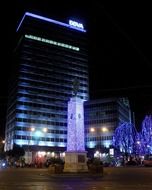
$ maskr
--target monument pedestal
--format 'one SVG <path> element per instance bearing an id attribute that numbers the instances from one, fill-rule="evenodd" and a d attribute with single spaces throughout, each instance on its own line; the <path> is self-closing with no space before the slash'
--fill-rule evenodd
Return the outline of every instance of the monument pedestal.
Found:
<path id="1" fill-rule="evenodd" d="M 87 152 L 85 151 L 83 152 L 66 152 L 65 155 L 65 159 L 64 172 L 86 172 L 88 171 L 87 162 Z"/>
<path id="2" fill-rule="evenodd" d="M 86 172 L 88 171 L 87 162 L 87 153 L 85 150 L 85 145 L 84 138 L 85 140 L 84 133 L 84 113 L 83 102 L 85 101 L 78 97 L 72 97 L 68 103 L 68 119 L 67 142 L 67 152 L 65 153 L 65 157 L 64 172 Z"/>

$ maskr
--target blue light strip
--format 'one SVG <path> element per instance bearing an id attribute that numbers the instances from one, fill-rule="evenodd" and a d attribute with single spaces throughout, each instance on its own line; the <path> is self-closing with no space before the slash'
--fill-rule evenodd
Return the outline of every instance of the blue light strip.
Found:
<path id="1" fill-rule="evenodd" d="M 45 17 L 38 15 L 28 12 L 26 12 L 21 20 L 21 21 L 18 26 L 17 28 L 17 32 L 21 26 L 21 25 L 23 22 L 26 16 L 33 17 L 34 18 L 48 22 L 49 22 L 59 25 L 70 28 L 76 30 L 83 32 L 85 32 L 87 31 L 81 28 L 78 28 L 68 24 L 58 21 Z"/>

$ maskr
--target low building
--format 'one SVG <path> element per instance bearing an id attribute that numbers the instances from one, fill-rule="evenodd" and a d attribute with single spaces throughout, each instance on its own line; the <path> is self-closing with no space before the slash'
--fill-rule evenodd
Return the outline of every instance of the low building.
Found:
<path id="1" fill-rule="evenodd" d="M 84 115 L 85 121 L 85 134 L 86 148 L 89 149 L 95 148 L 96 149 L 109 148 L 112 143 L 113 135 L 114 131 L 118 125 L 122 122 L 131 122 L 131 112 L 128 98 L 106 98 L 102 99 L 87 101 L 84 104 L 84 110 L 85 117 Z"/>

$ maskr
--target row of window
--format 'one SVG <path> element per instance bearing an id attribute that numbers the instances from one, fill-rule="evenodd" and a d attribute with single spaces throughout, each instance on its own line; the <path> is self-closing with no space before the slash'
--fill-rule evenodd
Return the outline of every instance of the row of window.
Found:
<path id="1" fill-rule="evenodd" d="M 37 103 L 32 102 L 18 101 L 17 100 L 17 104 L 20 105 L 30 106 L 32 109 L 32 107 L 35 108 L 44 108 L 51 109 L 53 111 L 67 111 L 67 105 L 66 107 L 61 105 L 62 106 L 55 104 L 50 105 L 37 102 Z"/>
<path id="2" fill-rule="evenodd" d="M 18 85 L 23 86 L 33 87 L 42 88 L 47 89 L 45 90 L 53 89 L 65 91 L 71 91 L 73 86 L 71 84 L 68 88 L 68 86 L 64 84 L 54 83 L 50 82 L 49 84 L 45 83 L 44 83 L 41 81 L 36 80 L 38 81 L 31 81 L 23 80 L 23 79 L 19 81 Z M 87 91 L 83 89 L 86 87 L 82 87 L 80 86 L 79 92 L 82 93 L 87 93 Z"/>
<path id="3" fill-rule="evenodd" d="M 101 103 L 103 102 L 100 103 L 100 102 L 88 104 L 87 102 L 86 104 L 86 108 L 91 108 L 89 109 L 94 108 L 101 108 L 111 106 L 113 107 L 116 106 L 117 102 L 110 101 L 112 102 L 105 102 Z"/>
<path id="4" fill-rule="evenodd" d="M 108 140 L 112 140 L 113 138 L 113 136 L 99 136 L 101 137 L 97 136 L 99 137 L 87 137 L 86 140 L 87 142 L 94 141 L 99 141 Z"/>
<path id="5" fill-rule="evenodd" d="M 21 110 L 17 109 L 16 112 L 17 113 L 22 113 L 28 116 L 32 116 L 30 117 L 35 116 L 45 117 L 52 118 L 60 118 L 67 119 L 67 115 L 59 114 L 58 112 L 56 113 L 40 112 L 40 110 L 36 111 L 28 110 Z"/>
<path id="6" fill-rule="evenodd" d="M 46 72 L 42 71 L 44 72 L 40 71 L 42 72 L 36 72 L 36 70 L 32 70 L 34 71 L 31 70 L 23 69 L 19 71 L 22 72 L 20 71 L 27 73 L 25 72 L 33 74 L 34 76 L 34 74 L 38 76 L 48 76 L 48 77 L 52 75 L 53 76 L 58 76 L 58 78 L 61 78 L 61 74 L 63 78 L 71 78 L 76 77 L 80 79 L 78 80 L 87 80 L 88 76 L 87 74 L 81 74 L 80 72 L 76 72 L 75 70 L 75 72 L 64 70 L 66 71 L 60 70 L 62 69 L 58 70 L 60 69 L 56 70 L 51 70 L 53 71 L 48 73 L 45 71 Z M 26 56 L 25 54 L 23 57 L 22 55 L 22 59 L 24 63 L 26 60 L 26 62 L 30 60 L 31 58 Z M 36 61 L 32 59 L 33 63 L 34 62 Z"/>
<path id="7" fill-rule="evenodd" d="M 40 75 L 45 75 L 50 76 L 53 74 L 51 73 L 56 74 L 60 74 L 64 73 L 72 75 L 78 75 L 84 78 L 86 78 L 87 74 L 87 72 L 79 71 L 76 70 L 76 71 L 71 68 L 72 69 L 63 68 L 65 69 L 61 68 L 64 66 L 60 67 L 58 67 L 53 65 L 52 67 L 51 65 L 49 69 L 48 69 L 43 66 L 43 68 L 41 68 L 37 66 L 33 67 L 35 66 L 32 67 L 26 66 L 23 67 L 22 65 L 22 71 L 26 71 L 30 73 L 36 73 Z"/>
<path id="8" fill-rule="evenodd" d="M 95 111 L 89 110 L 91 111 L 86 114 L 87 115 L 88 113 L 89 117 L 90 118 L 94 118 L 103 117 L 108 115 L 111 116 L 109 115 L 114 116 L 117 114 L 117 110 L 115 109 L 111 110 L 109 110 Z"/>
<path id="9" fill-rule="evenodd" d="M 88 75 L 88 71 L 87 68 L 82 68 L 82 67 L 80 68 L 77 64 L 77 68 L 74 64 L 74 67 L 73 64 L 65 62 L 66 61 L 60 60 L 60 62 L 57 61 L 53 59 L 51 59 L 47 65 L 47 63 L 43 64 L 41 62 L 37 62 L 37 60 L 35 65 L 35 63 L 31 64 L 24 64 L 24 67 L 21 68 L 28 69 L 31 71 L 35 70 L 36 71 L 38 72 L 36 73 L 42 73 L 51 74 L 49 73 L 53 71 L 55 72 L 59 72 L 63 71 L 68 73 L 70 72 L 74 73 L 78 73 L 83 76 L 84 75 Z M 26 53 L 29 54 L 29 53 L 30 52 Z M 29 56 L 30 57 L 33 55 Z M 23 67 L 23 64 L 22 65 Z"/>
<path id="10" fill-rule="evenodd" d="M 39 94 L 35 95 L 34 94 L 30 95 L 32 94 L 18 93 L 17 98 L 17 99 L 22 98 L 35 99 L 37 101 L 43 102 L 47 102 L 56 104 L 65 105 L 67 102 L 63 100 L 63 98 L 58 99 L 60 98 L 59 97 L 53 98 L 55 97 L 45 97 Z"/>
<path id="11" fill-rule="evenodd" d="M 17 139 L 30 140 L 28 141 L 32 140 L 36 141 L 38 143 L 40 141 L 49 142 L 47 141 L 52 142 L 62 142 L 66 143 L 67 141 L 67 139 L 59 138 L 50 138 L 46 137 L 48 138 L 42 137 L 37 138 L 33 136 L 28 137 L 30 136 L 27 136 L 15 135 L 15 137 L 13 138 Z M 30 142 L 29 143 L 30 145 Z"/>
<path id="12" fill-rule="evenodd" d="M 83 77 L 77 74 L 73 75 L 65 73 L 66 72 L 62 73 L 55 73 L 53 72 L 50 76 L 50 74 L 48 75 L 40 73 L 39 74 L 34 72 L 30 72 L 22 71 L 21 69 L 20 73 L 21 73 L 20 77 L 26 77 L 24 78 L 35 80 L 33 79 L 38 80 L 40 80 L 45 82 L 45 81 L 50 83 L 50 81 L 55 82 L 60 83 L 61 81 L 67 83 L 67 81 L 70 81 L 70 83 L 72 82 L 74 77 L 75 77 L 80 81 L 80 85 L 82 83 L 84 87 L 87 82 L 87 78 L 85 77 Z M 24 60 L 23 63 L 25 63 L 28 61 Z"/>
<path id="13" fill-rule="evenodd" d="M 66 51 L 66 52 L 62 54 L 63 50 L 66 50 L 63 48 L 62 50 L 61 48 L 59 49 L 54 46 L 49 46 L 49 44 L 47 44 L 45 45 L 46 49 L 48 47 L 50 49 L 47 49 L 48 50 L 47 54 L 45 54 L 46 50 L 44 47 L 45 46 L 41 43 L 37 43 L 36 41 L 27 40 L 29 41 L 24 41 L 25 44 L 26 42 L 26 44 L 31 46 L 32 48 L 31 47 L 31 52 L 33 52 L 33 49 L 37 48 L 35 47 L 39 48 L 38 51 L 34 52 L 34 54 L 37 58 L 42 59 L 44 58 L 48 60 L 48 59 L 52 57 L 52 55 L 54 55 L 60 59 L 62 58 L 63 60 L 63 58 L 67 60 L 70 60 L 68 59 L 75 61 L 73 60 L 77 60 L 81 62 L 82 63 L 86 63 L 87 59 L 86 54 L 86 50 L 85 50 L 82 52 L 76 51 L 78 52 L 74 51 Z M 26 49 L 29 51 L 29 48 Z M 39 52 L 38 54 L 36 53 Z M 43 51 L 40 51 L 41 50 Z M 76 53 L 73 53 L 74 52 Z"/>
<path id="14" fill-rule="evenodd" d="M 114 122 L 118 121 L 118 118 L 116 117 L 109 117 L 105 119 L 103 119 L 102 117 L 97 119 L 95 118 L 94 120 L 86 121 L 88 120 L 85 121 L 85 125 L 97 124 L 102 123 Z M 85 116 L 86 119 L 89 118 Z"/>
<path id="15" fill-rule="evenodd" d="M 39 66 L 43 68 L 49 68 L 53 65 L 54 67 L 55 63 L 57 65 L 68 67 L 72 67 L 75 71 L 75 69 L 81 69 L 82 71 L 86 71 L 88 70 L 87 59 L 84 61 L 82 61 L 74 59 L 71 60 L 71 57 L 70 59 L 67 57 L 67 53 L 60 51 L 54 51 L 54 49 L 49 50 L 46 54 L 46 52 L 41 53 L 41 49 L 39 49 L 36 47 L 32 47 L 32 50 L 30 46 L 26 45 L 24 45 L 24 51 L 23 49 L 24 54 L 29 55 L 30 59 L 31 59 L 32 56 L 33 63 L 32 61 L 30 65 L 35 65 Z M 39 59 L 35 59 L 37 58 L 37 52 L 39 52 Z M 65 57 L 66 55 L 66 58 L 63 57 Z"/>
<path id="16" fill-rule="evenodd" d="M 32 124 L 42 124 L 47 125 L 62 126 L 67 126 L 67 123 L 54 121 L 41 120 L 37 120 L 40 118 L 36 119 L 32 119 L 20 118 L 16 118 L 17 123 L 18 122 L 22 122 Z"/>
<path id="17" fill-rule="evenodd" d="M 106 134 L 105 133 L 113 132 L 115 128 L 115 127 L 113 124 L 112 126 L 108 127 L 110 126 L 106 127 L 106 131 L 103 131 L 104 126 L 102 127 L 96 126 L 88 128 L 85 129 L 85 133 L 89 135 Z M 91 131 L 92 128 L 93 131 Z"/>
<path id="18" fill-rule="evenodd" d="M 58 90 L 56 87 L 55 90 L 52 86 L 52 88 L 47 88 L 49 89 L 42 88 L 38 86 L 34 87 L 36 86 L 31 87 L 20 85 L 19 87 L 21 88 L 19 88 L 18 92 L 20 92 L 19 90 L 25 90 L 26 92 L 38 94 L 45 94 L 53 96 L 53 95 L 56 96 L 54 95 L 59 96 L 68 97 L 72 96 L 72 88 L 71 91 L 68 91 L 68 90 L 64 92 L 61 92 L 61 87 L 58 87 Z M 83 93 L 78 93 L 82 96 L 79 97 L 82 97 L 84 100 Z"/>
<path id="19" fill-rule="evenodd" d="M 71 80 L 64 78 L 61 77 L 59 78 L 56 77 L 51 75 L 47 80 L 46 77 L 48 76 L 39 76 L 41 77 L 33 75 L 29 73 L 25 73 L 27 74 L 23 74 L 19 77 L 20 81 L 22 78 L 23 82 L 37 81 L 44 84 L 59 84 L 67 86 L 71 86 L 73 82 L 73 78 L 71 78 Z M 80 86 L 83 88 L 88 88 L 88 85 L 86 81 L 82 81 L 81 79 L 80 84 Z"/>
<path id="20" fill-rule="evenodd" d="M 53 45 L 62 47 L 77 51 L 81 50 L 78 48 L 80 47 L 77 47 L 70 45 L 60 42 L 59 42 L 52 40 L 46 39 L 38 36 L 28 35 L 26 33 L 25 38 L 26 38 L 38 41 L 45 43 L 47 43 Z"/>
<path id="21" fill-rule="evenodd" d="M 53 130 L 55 129 L 44 128 L 47 130 L 46 133 L 59 134 L 67 134 L 67 131 L 63 130 Z M 28 127 L 27 127 L 16 126 L 15 129 L 15 130 L 20 131 L 24 131 L 26 135 L 26 132 L 31 132 L 33 133 L 30 134 L 35 133 L 30 130 L 32 129 Z M 40 130 L 39 128 L 38 130 Z M 43 128 L 42 127 L 42 129 L 43 129 Z M 36 130 L 36 129 L 35 128 L 35 130 Z"/>

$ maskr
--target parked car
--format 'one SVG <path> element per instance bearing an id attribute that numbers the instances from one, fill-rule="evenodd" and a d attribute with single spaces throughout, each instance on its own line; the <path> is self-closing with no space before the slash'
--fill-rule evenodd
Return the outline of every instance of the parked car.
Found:
<path id="1" fill-rule="evenodd" d="M 145 158 L 143 161 L 143 165 L 146 166 L 152 166 L 152 157 L 148 157 L 150 158 Z"/>
<path id="2" fill-rule="evenodd" d="M 127 166 L 137 166 L 138 165 L 137 161 L 133 160 L 131 160 L 127 162 L 126 165 Z"/>

